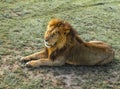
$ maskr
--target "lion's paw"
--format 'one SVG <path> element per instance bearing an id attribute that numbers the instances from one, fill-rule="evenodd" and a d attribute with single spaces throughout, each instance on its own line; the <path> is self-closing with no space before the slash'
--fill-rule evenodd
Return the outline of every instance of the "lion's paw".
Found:
<path id="1" fill-rule="evenodd" d="M 20 61 L 22 62 L 26 62 L 30 60 L 28 57 L 22 57 Z"/>
<path id="2" fill-rule="evenodd" d="M 35 61 L 30 61 L 28 62 L 27 62 L 25 66 L 28 67 L 39 67 L 38 63 Z"/>

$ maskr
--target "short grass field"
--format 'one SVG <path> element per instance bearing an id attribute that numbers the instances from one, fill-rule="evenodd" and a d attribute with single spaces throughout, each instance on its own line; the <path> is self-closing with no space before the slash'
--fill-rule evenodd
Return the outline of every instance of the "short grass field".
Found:
<path id="1" fill-rule="evenodd" d="M 0 0 L 0 89 L 120 89 L 120 0 Z M 48 67 L 30 68 L 26 68 L 23 63 L 20 62 L 20 58 L 29 54 L 40 51 L 44 46 L 43 39 L 46 28 L 48 21 L 52 18 L 57 18 L 65 20 L 69 22 L 78 32 L 82 39 L 87 41 L 94 40 L 100 40 L 108 43 L 112 46 L 115 51 L 115 57 L 112 63 L 102 66 L 79 66 L 67 65 L 60 67 Z"/>

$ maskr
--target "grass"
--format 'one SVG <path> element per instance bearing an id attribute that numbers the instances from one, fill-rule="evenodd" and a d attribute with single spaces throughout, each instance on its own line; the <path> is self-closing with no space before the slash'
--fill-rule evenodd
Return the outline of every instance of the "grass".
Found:
<path id="1" fill-rule="evenodd" d="M 120 32 L 120 1 L 118 0 L 62 0 L 1 0 L 0 3 L 0 89 L 64 89 L 62 88 L 69 89 L 120 89 Z M 103 66 L 92 66 L 94 67 L 86 66 L 75 66 L 67 65 L 60 67 L 42 67 L 34 69 L 25 68 L 23 64 L 19 61 L 21 57 L 38 51 L 44 46 L 43 42 L 43 38 L 47 23 L 53 17 L 62 19 L 67 21 L 71 23 L 74 28 L 78 31 L 81 37 L 87 41 L 92 40 L 101 40 L 111 44 L 115 51 L 115 57 L 113 62 L 107 65 Z"/>

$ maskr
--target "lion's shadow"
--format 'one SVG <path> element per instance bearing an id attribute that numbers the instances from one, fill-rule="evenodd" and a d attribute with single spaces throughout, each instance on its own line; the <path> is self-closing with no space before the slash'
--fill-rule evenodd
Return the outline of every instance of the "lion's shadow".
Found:
<path id="1" fill-rule="evenodd" d="M 90 73 L 97 75 L 95 74 L 103 74 L 101 73 L 107 74 L 105 73 L 109 74 L 114 71 L 116 71 L 120 69 L 116 66 L 120 66 L 118 61 L 114 60 L 116 61 L 113 61 L 110 63 L 106 65 L 98 66 L 77 66 L 66 64 L 63 66 L 58 66 L 60 67 L 54 66 L 56 67 L 51 67 L 45 66 L 37 68 L 32 68 L 29 70 L 37 70 L 35 71 L 41 70 L 45 70 L 49 73 L 53 73 L 55 76 L 62 75 L 68 75 L 73 74 L 77 76 L 78 75 L 82 75 Z"/>

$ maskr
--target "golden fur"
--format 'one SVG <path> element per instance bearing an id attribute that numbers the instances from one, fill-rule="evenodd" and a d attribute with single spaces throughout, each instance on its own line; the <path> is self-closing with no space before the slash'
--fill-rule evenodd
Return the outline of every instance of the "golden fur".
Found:
<path id="1" fill-rule="evenodd" d="M 96 41 L 84 42 L 78 35 L 78 34 L 72 27 L 69 23 L 58 19 L 53 19 L 48 23 L 47 30 L 45 33 L 44 39 L 45 43 L 45 48 L 43 51 L 27 56 L 22 58 L 22 61 L 28 61 L 26 64 L 26 66 L 38 67 L 39 66 L 60 66 L 65 64 L 66 63 L 76 65 L 101 65 L 106 64 L 112 61 L 112 60 L 114 56 L 114 52 L 112 48 L 108 44 L 101 41 Z"/>

